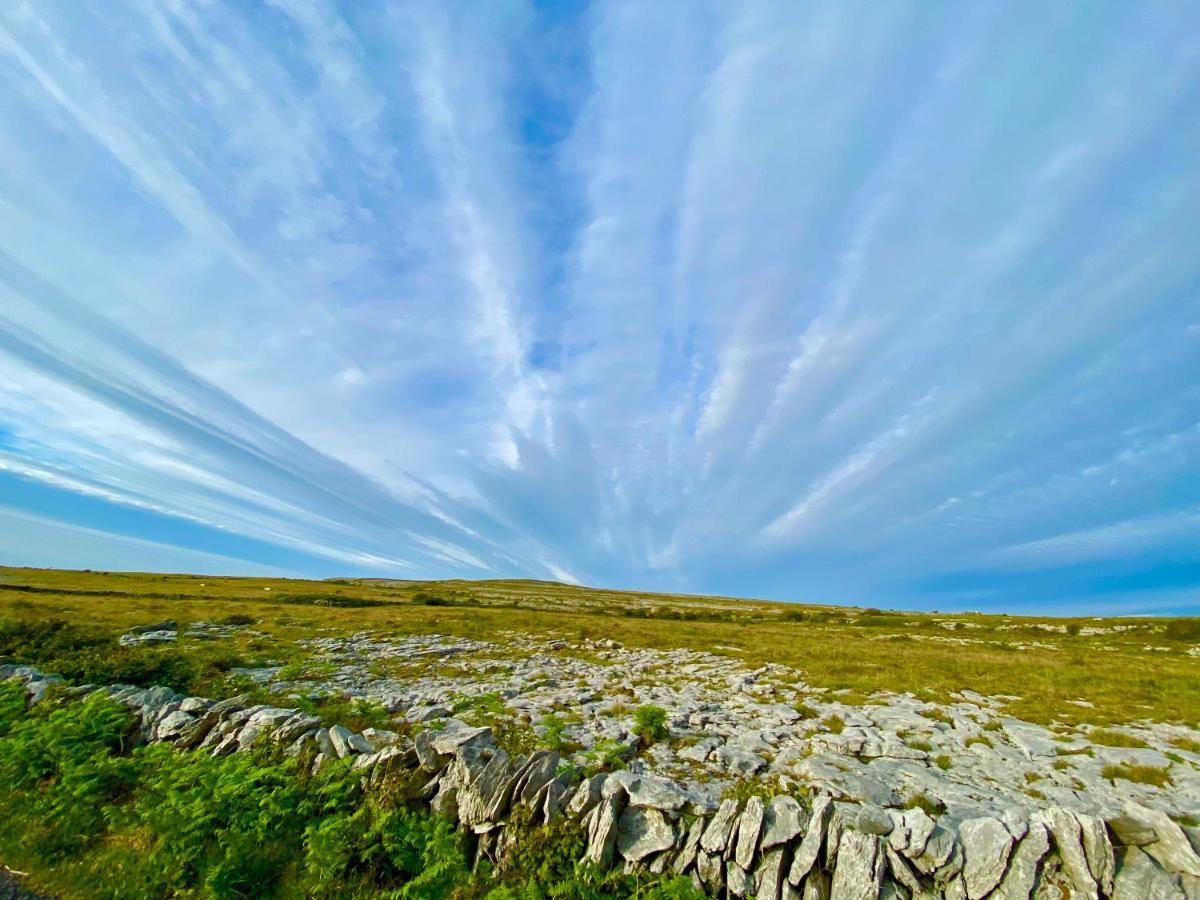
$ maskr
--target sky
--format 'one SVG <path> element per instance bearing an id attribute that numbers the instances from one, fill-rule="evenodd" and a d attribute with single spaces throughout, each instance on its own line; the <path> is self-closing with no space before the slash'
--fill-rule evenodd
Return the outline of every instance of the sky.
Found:
<path id="1" fill-rule="evenodd" d="M 1089 614 L 1200 612 L 1200 8 L 1193 2 L 593 2 L 81 0 L 0 3 L 0 562 L 25 565 L 239 574 L 550 579 L 595 585 L 920 609 Z"/>

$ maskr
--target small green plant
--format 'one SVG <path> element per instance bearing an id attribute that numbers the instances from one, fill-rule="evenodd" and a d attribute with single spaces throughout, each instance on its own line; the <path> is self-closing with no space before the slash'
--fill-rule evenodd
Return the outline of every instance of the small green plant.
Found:
<path id="1" fill-rule="evenodd" d="M 1105 765 L 1102 769 L 1101 777 L 1110 780 L 1122 779 L 1136 783 L 1153 785 L 1157 787 L 1163 787 L 1171 782 L 1169 769 L 1157 767 L 1127 763 Z"/>
<path id="2" fill-rule="evenodd" d="M 918 791 L 908 796 L 904 804 L 904 808 L 909 809 L 917 808 L 922 810 L 930 816 L 937 816 L 944 812 L 946 808 L 944 803 L 934 798 L 932 798 L 923 792 Z"/>
<path id="3" fill-rule="evenodd" d="M 836 714 L 833 714 L 826 717 L 822 722 L 825 730 L 834 734 L 841 734 L 844 730 L 846 724 L 843 718 Z"/>
<path id="4" fill-rule="evenodd" d="M 1191 738 L 1183 737 L 1180 737 L 1169 740 L 1171 746 L 1184 751 L 1196 754 L 1200 754 L 1200 741 Z"/>
<path id="5" fill-rule="evenodd" d="M 991 719 L 982 725 L 983 731 L 996 732 L 1001 731 L 1003 727 L 1001 722 L 997 719 Z"/>
<path id="6" fill-rule="evenodd" d="M 642 740 L 644 746 L 648 746 L 657 741 L 665 739 L 668 735 L 666 710 L 656 705 L 642 705 L 634 711 L 634 731 Z"/>
<path id="7" fill-rule="evenodd" d="M 1131 748 L 1146 748 L 1150 745 L 1141 739 L 1114 729 L 1102 728 L 1093 728 L 1088 732 L 1088 737 L 1093 743 L 1112 747 Z"/>
<path id="8" fill-rule="evenodd" d="M 941 770 L 945 771 L 950 769 L 952 765 L 952 761 L 951 757 L 945 754 L 942 754 L 937 756 L 934 760 L 935 765 Z"/>
<path id="9" fill-rule="evenodd" d="M 543 739 L 547 747 L 552 750 L 561 751 L 564 747 L 564 733 L 567 723 L 556 714 L 550 713 L 543 718 L 541 724 L 544 730 Z"/>
<path id="10" fill-rule="evenodd" d="M 803 702 L 797 702 L 792 708 L 798 713 L 802 719 L 812 719 L 816 718 L 820 715 L 817 710 L 808 704 Z"/>
<path id="11" fill-rule="evenodd" d="M 928 752 L 933 749 L 933 745 L 927 740 L 923 738 L 914 737 L 906 739 L 907 745 L 912 749 L 924 752 Z"/>
<path id="12" fill-rule="evenodd" d="M 993 742 L 987 737 L 983 735 L 973 735 L 965 741 L 965 746 L 970 747 L 974 745 L 981 745 L 992 749 L 994 746 Z"/>
<path id="13" fill-rule="evenodd" d="M 927 710 L 920 710 L 919 714 L 925 718 L 945 724 L 953 726 L 954 722 L 953 718 L 940 707 L 935 707 Z"/>

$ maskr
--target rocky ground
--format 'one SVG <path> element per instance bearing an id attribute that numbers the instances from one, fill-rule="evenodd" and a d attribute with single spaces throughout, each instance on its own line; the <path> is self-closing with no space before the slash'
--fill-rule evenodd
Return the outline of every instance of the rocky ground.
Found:
<path id="1" fill-rule="evenodd" d="M 433 807 L 480 835 L 480 853 L 498 849 L 504 816 L 521 801 L 545 817 L 576 814 L 586 824 L 592 860 L 687 872 L 714 894 L 767 897 L 1043 897 L 1196 897 L 1200 889 L 1200 730 L 1145 721 L 1116 728 L 1034 724 L 1004 715 L 1009 697 L 986 697 L 964 690 L 953 703 L 935 704 L 907 695 L 880 694 L 857 706 L 805 683 L 803 672 L 777 665 L 751 670 L 719 653 L 625 648 L 611 641 L 568 642 L 506 633 L 489 642 L 437 635 L 397 637 L 363 633 L 298 641 L 305 663 L 245 670 L 238 674 L 279 696 L 279 707 L 221 703 L 127 690 L 114 695 L 141 709 L 151 736 L 230 753 L 268 735 L 297 752 L 310 745 L 321 758 L 355 755 L 365 772 L 404 755 L 434 775 L 428 793 Z M 391 715 L 393 726 L 352 733 L 287 708 L 287 697 L 333 695 L 377 703 Z M 493 734 L 522 733 L 532 741 L 526 754 L 497 747 Z M 643 718 L 647 707 L 663 710 L 664 730 L 648 736 Z M 170 629 L 147 628 L 127 639 L 171 641 Z"/>

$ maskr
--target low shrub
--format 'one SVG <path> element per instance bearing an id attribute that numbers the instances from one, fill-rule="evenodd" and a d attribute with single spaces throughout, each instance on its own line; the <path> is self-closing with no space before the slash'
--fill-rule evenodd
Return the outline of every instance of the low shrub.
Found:
<path id="1" fill-rule="evenodd" d="M 30 887 L 66 898 L 186 896 L 214 897 L 413 898 L 640 897 L 673 900 L 699 897 L 685 880 L 601 870 L 579 864 L 584 840 L 578 825 L 561 819 L 550 827 L 535 827 L 515 816 L 512 850 L 495 870 L 485 864 L 472 872 L 463 836 L 412 801 L 421 785 L 398 781 L 366 793 L 347 759 L 312 772 L 309 758 L 288 759 L 262 750 L 215 758 L 201 752 L 176 751 L 163 743 L 133 748 L 134 722 L 127 710 L 97 693 L 83 700 L 46 701 L 26 712 L 23 688 L 0 682 L 0 795 L 5 798 L 5 814 L 0 820 L 0 860 L 33 874 Z"/>
<path id="2" fill-rule="evenodd" d="M 666 725 L 667 717 L 666 709 L 655 705 L 643 705 L 634 710 L 634 732 L 641 738 L 644 745 L 649 745 L 668 737 L 668 730 Z"/>

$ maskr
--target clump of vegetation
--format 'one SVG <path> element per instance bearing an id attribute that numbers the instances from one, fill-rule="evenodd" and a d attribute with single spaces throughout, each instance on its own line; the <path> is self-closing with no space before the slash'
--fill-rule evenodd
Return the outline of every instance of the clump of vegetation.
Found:
<path id="1" fill-rule="evenodd" d="M 560 752 L 565 748 L 564 734 L 567 723 L 556 714 L 550 713 L 543 718 L 541 724 L 544 731 L 542 737 L 547 748 Z"/>
<path id="2" fill-rule="evenodd" d="M 926 739 L 917 737 L 911 737 L 906 739 L 907 746 L 915 750 L 924 752 L 928 752 L 933 749 L 933 745 Z"/>
<path id="3" fill-rule="evenodd" d="M 822 722 L 825 730 L 834 734 L 841 734 L 844 730 L 846 724 L 843 718 L 836 714 L 832 714 L 824 719 Z"/>
<path id="4" fill-rule="evenodd" d="M 1200 741 L 1191 738 L 1183 737 L 1179 737 L 1170 740 L 1169 743 L 1178 749 L 1191 753 L 1200 754 Z"/>
<path id="5" fill-rule="evenodd" d="M 1089 731 L 1088 736 L 1092 743 L 1113 747 L 1130 748 L 1145 748 L 1149 746 L 1145 741 L 1132 735 L 1114 729 L 1100 728 L 1094 728 Z"/>
<path id="6" fill-rule="evenodd" d="M 1200 618 L 1188 618 L 1184 619 L 1173 619 L 1166 624 L 1163 634 L 1164 638 L 1172 641 L 1200 643 Z"/>
<path id="7" fill-rule="evenodd" d="M 634 733 L 640 737 L 644 746 L 649 746 L 657 741 L 665 739 L 668 735 L 666 710 L 656 705 L 642 705 L 634 711 Z"/>
<path id="8" fill-rule="evenodd" d="M 1112 764 L 1104 766 L 1101 771 L 1101 777 L 1108 780 L 1122 779 L 1136 783 L 1153 785 L 1157 787 L 1163 787 L 1171 782 L 1169 771 L 1168 767 L 1155 767 L 1124 762 L 1119 764 Z"/>
<path id="9" fill-rule="evenodd" d="M 944 812 L 946 808 L 944 803 L 939 800 L 930 797 L 923 792 L 918 791 L 908 796 L 904 804 L 905 809 L 919 808 L 931 816 L 937 816 Z"/>
<path id="10" fill-rule="evenodd" d="M 55 619 L 42 621 L 0 622 L 0 661 L 34 665 L 45 671 L 54 672 L 75 683 L 106 684 L 129 684 L 139 686 L 165 685 L 181 693 L 204 694 L 222 681 L 231 668 L 248 664 L 238 653 L 223 646 L 205 644 L 184 649 L 177 646 L 119 645 L 116 634 Z"/>
<path id="11" fill-rule="evenodd" d="M 684 880 L 603 871 L 579 864 L 583 837 L 577 825 L 562 820 L 545 829 L 514 821 L 518 838 L 499 866 L 471 868 L 463 840 L 447 821 L 427 813 L 413 800 L 421 786 L 398 781 L 365 793 L 348 760 L 328 764 L 313 774 L 308 758 L 282 759 L 264 749 L 217 758 L 158 744 L 133 749 L 134 722 L 127 710 L 99 695 L 71 702 L 42 702 L 34 713 L 26 713 L 22 688 L 0 683 L 0 795 L 5 796 L 5 815 L 0 821 L 0 859 L 33 874 L 31 887 L 65 897 L 136 896 L 284 897 L 505 898 L 555 896 L 596 898 L 638 896 L 660 900 L 690 900 L 698 896 Z"/>
<path id="12" fill-rule="evenodd" d="M 952 761 L 951 757 L 945 754 L 942 754 L 937 756 L 934 760 L 935 765 L 941 770 L 945 771 L 950 769 L 952 765 Z"/>
<path id="13" fill-rule="evenodd" d="M 990 748 L 994 747 L 993 742 L 987 737 L 983 735 L 975 735 L 965 740 L 965 746 L 970 747 L 974 745 L 981 745 Z"/>
<path id="14" fill-rule="evenodd" d="M 954 720 L 950 715 L 940 708 L 936 707 L 931 709 L 918 711 L 920 715 L 930 720 L 953 726 Z"/>
<path id="15" fill-rule="evenodd" d="M 416 605 L 442 607 L 454 605 L 455 601 L 440 595 L 427 592 L 418 592 L 412 598 L 411 602 Z"/>

